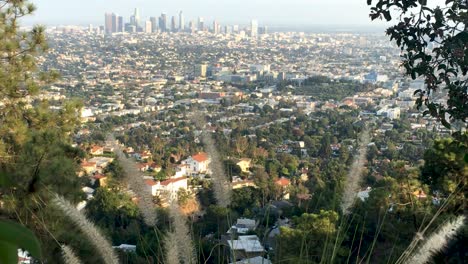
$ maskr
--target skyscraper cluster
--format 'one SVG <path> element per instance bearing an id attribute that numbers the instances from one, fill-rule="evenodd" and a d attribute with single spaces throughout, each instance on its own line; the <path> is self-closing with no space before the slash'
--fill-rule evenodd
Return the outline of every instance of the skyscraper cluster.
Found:
<path id="1" fill-rule="evenodd" d="M 255 39 L 260 34 L 267 34 L 267 27 L 259 27 L 258 20 L 252 20 L 249 26 L 245 30 L 240 29 L 238 25 L 225 25 L 224 27 L 215 20 L 214 20 L 211 28 L 206 24 L 203 17 L 198 17 L 198 20 L 194 21 L 189 21 L 188 25 L 186 25 L 184 14 L 181 10 L 177 16 L 168 17 L 167 14 L 163 13 L 158 17 L 152 16 L 146 21 L 141 20 L 139 9 L 135 8 L 134 13 L 130 16 L 130 20 L 128 23 L 124 23 L 123 17 L 113 13 L 105 13 L 105 24 L 104 29 L 106 34 L 109 34 L 125 32 L 131 33 L 142 32 L 148 33 L 165 32 L 189 32 L 193 33 L 199 31 L 209 31 L 215 34 L 219 34 L 223 33 L 227 34 L 234 33 L 239 33 L 248 34 Z"/>

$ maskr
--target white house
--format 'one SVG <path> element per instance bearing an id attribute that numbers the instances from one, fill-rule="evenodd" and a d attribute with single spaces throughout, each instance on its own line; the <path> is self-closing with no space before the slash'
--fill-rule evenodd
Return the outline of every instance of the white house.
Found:
<path id="1" fill-rule="evenodd" d="M 167 195 L 168 198 L 177 198 L 177 193 L 179 189 L 188 189 L 188 184 L 187 177 L 182 177 L 178 178 L 171 178 L 164 181 L 156 181 L 149 179 L 145 180 L 146 184 L 151 188 L 151 192 L 153 196 Z"/>
<path id="2" fill-rule="evenodd" d="M 205 173 L 208 171 L 208 167 L 210 162 L 210 159 L 207 153 L 203 152 L 202 152 L 195 154 L 183 161 L 182 162 L 183 165 L 187 165 L 187 173 L 192 174 L 196 174 Z"/>
<path id="3" fill-rule="evenodd" d="M 230 249 L 234 252 L 233 257 L 235 256 L 235 259 L 232 259 L 234 262 L 245 259 L 252 258 L 259 256 L 263 256 L 265 250 L 261 244 L 258 237 L 255 235 L 248 235 L 244 236 L 239 236 L 237 240 L 228 240 L 227 242 Z"/>

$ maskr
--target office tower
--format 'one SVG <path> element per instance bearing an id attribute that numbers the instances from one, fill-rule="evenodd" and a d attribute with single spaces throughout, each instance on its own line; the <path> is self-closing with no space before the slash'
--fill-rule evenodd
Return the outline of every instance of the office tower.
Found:
<path id="1" fill-rule="evenodd" d="M 252 20 L 251 23 L 251 32 L 250 30 L 251 35 L 249 35 L 253 38 L 256 38 L 258 35 L 258 21 L 256 20 Z"/>
<path id="2" fill-rule="evenodd" d="M 117 26 L 118 22 L 117 19 L 117 15 L 114 13 L 112 13 L 112 33 L 118 32 L 117 31 Z"/>
<path id="3" fill-rule="evenodd" d="M 157 18 L 155 17 L 150 17 L 150 20 L 153 34 L 155 32 L 157 32 Z"/>
<path id="4" fill-rule="evenodd" d="M 135 8 L 134 13 L 134 25 L 138 28 L 140 25 L 140 18 L 139 9 L 137 8 Z"/>
<path id="5" fill-rule="evenodd" d="M 172 16 L 171 19 L 171 32 L 176 32 L 176 20 L 175 16 Z"/>
<path id="6" fill-rule="evenodd" d="M 191 33 L 195 33 L 196 32 L 196 28 L 195 23 L 194 21 L 190 21 L 189 24 L 189 28 Z"/>
<path id="7" fill-rule="evenodd" d="M 201 65 L 197 65 L 195 69 L 195 76 L 200 77 L 206 77 L 207 75 L 207 65 L 205 64 L 199 64 Z"/>
<path id="8" fill-rule="evenodd" d="M 162 32 L 166 32 L 167 30 L 167 15 L 163 13 L 162 13 L 159 19 L 160 19 L 159 22 L 159 27 L 161 31 Z"/>
<path id="9" fill-rule="evenodd" d="M 145 22 L 145 31 L 143 32 L 148 33 L 152 33 L 152 22 L 149 20 Z"/>
<path id="10" fill-rule="evenodd" d="M 105 33 L 107 34 L 111 34 L 112 32 L 112 18 L 113 14 L 111 13 L 106 13 L 105 16 Z"/>
<path id="11" fill-rule="evenodd" d="M 117 19 L 117 32 L 122 32 L 124 31 L 124 27 L 123 16 L 118 16 Z"/>
<path id="12" fill-rule="evenodd" d="M 262 26 L 264 27 L 260 27 L 259 30 L 259 34 L 262 35 L 268 34 L 268 27 L 266 26 Z"/>
<path id="13" fill-rule="evenodd" d="M 179 31 L 181 31 L 181 32 L 185 31 L 185 19 L 182 11 L 180 11 L 179 14 Z"/>
<path id="14" fill-rule="evenodd" d="M 232 29 L 234 33 L 238 33 L 239 31 L 239 26 L 237 25 L 233 25 Z"/>
<path id="15" fill-rule="evenodd" d="M 136 26 L 131 23 L 125 23 L 125 32 L 133 33 L 137 32 Z"/>
<path id="16" fill-rule="evenodd" d="M 204 19 L 203 17 L 199 17 L 198 20 L 198 30 L 200 31 L 204 31 Z"/>
<path id="17" fill-rule="evenodd" d="M 88 26 L 88 31 L 90 34 L 93 30 L 93 26 L 94 25 L 90 24 Z"/>
<path id="18" fill-rule="evenodd" d="M 215 20 L 213 22 L 213 32 L 214 34 L 218 34 L 219 32 L 218 30 L 219 26 L 218 22 Z"/>

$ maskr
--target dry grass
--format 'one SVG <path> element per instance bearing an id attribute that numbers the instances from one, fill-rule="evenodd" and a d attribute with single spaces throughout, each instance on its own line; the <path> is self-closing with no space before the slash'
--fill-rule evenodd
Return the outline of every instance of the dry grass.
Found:
<path id="1" fill-rule="evenodd" d="M 438 252 L 442 250 L 446 247 L 449 242 L 456 234 L 463 225 L 466 218 L 465 216 L 459 216 L 453 221 L 448 222 L 444 224 L 441 228 L 432 234 L 427 239 L 423 240 L 423 243 L 415 253 L 409 257 L 406 263 L 423 264 L 429 262 L 433 255 Z"/>
<path id="2" fill-rule="evenodd" d="M 88 239 L 94 246 L 97 251 L 100 255 L 103 260 L 105 264 L 113 264 L 118 263 L 118 259 L 111 245 L 107 240 L 101 233 L 97 227 L 90 221 L 79 211 L 69 202 L 59 195 L 55 195 L 55 196 L 52 200 L 53 204 L 63 212 L 81 231 L 85 234 Z"/>
<path id="3" fill-rule="evenodd" d="M 204 118 L 202 117 L 200 113 L 196 113 L 194 117 L 197 126 L 202 129 L 201 140 L 204 146 L 206 151 L 211 158 L 210 167 L 212 174 L 213 188 L 216 200 L 218 205 L 226 208 L 231 202 L 232 188 L 227 176 L 226 176 L 223 164 L 215 143 L 211 135 L 207 131 L 203 131 L 206 125 Z"/>
<path id="4" fill-rule="evenodd" d="M 132 190 L 138 197 L 138 206 L 143 216 L 145 223 L 150 226 L 155 226 L 157 218 L 156 212 L 154 206 L 152 195 L 149 188 L 146 184 L 143 177 L 142 173 L 137 169 L 135 162 L 128 158 L 126 156 L 123 152 L 120 145 L 117 144 L 115 138 L 112 134 L 109 134 L 107 138 L 107 142 L 112 142 L 112 146 L 113 146 L 118 159 L 124 171 L 125 175 L 125 181 L 128 185 L 130 190 Z"/>
<path id="5" fill-rule="evenodd" d="M 168 234 L 168 239 L 170 243 L 175 243 L 171 240 L 175 240 L 178 246 L 176 250 L 180 263 L 189 264 L 196 263 L 195 258 L 194 247 L 191 236 L 189 227 L 187 223 L 187 219 L 182 213 L 176 201 L 171 201 L 169 208 L 169 214 L 171 218 L 172 222 L 172 231 Z M 168 248 L 167 253 L 175 254 L 175 250 L 169 250 Z M 168 256 L 167 255 L 168 259 L 172 259 L 172 256 Z"/>
<path id="6" fill-rule="evenodd" d="M 75 254 L 71 248 L 65 245 L 62 245 L 61 247 L 63 259 L 66 264 L 81 264 L 81 262 Z"/>
<path id="7" fill-rule="evenodd" d="M 358 146 L 358 153 L 355 157 L 350 169 L 348 176 L 346 180 L 345 187 L 343 195 L 343 200 L 341 205 L 343 213 L 347 214 L 349 212 L 349 208 L 352 206 L 356 198 L 356 195 L 359 189 L 360 183 L 362 179 L 362 176 L 367 158 L 367 147 L 370 141 L 369 129 L 365 128 L 361 134 L 359 139 Z"/>

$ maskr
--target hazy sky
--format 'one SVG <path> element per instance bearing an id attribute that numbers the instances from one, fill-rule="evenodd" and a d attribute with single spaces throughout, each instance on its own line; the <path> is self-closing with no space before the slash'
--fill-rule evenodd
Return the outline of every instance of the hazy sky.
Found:
<path id="1" fill-rule="evenodd" d="M 214 18 L 223 23 L 231 23 L 246 24 L 252 19 L 257 19 L 260 25 L 266 24 L 270 26 L 287 25 L 367 25 L 374 26 L 379 23 L 371 23 L 368 16 L 369 8 L 366 4 L 366 0 L 235 0 L 169 0 L 165 1 L 155 0 L 32 0 L 38 9 L 33 17 L 26 19 L 26 24 L 36 23 L 48 25 L 67 24 L 84 25 L 89 24 L 104 25 L 104 12 L 114 12 L 123 16 L 126 23 L 135 7 L 139 7 L 142 19 L 146 19 L 151 16 L 158 16 L 163 12 L 167 13 L 169 18 L 182 10 L 185 15 L 186 22 L 201 15 L 209 24 Z"/>

